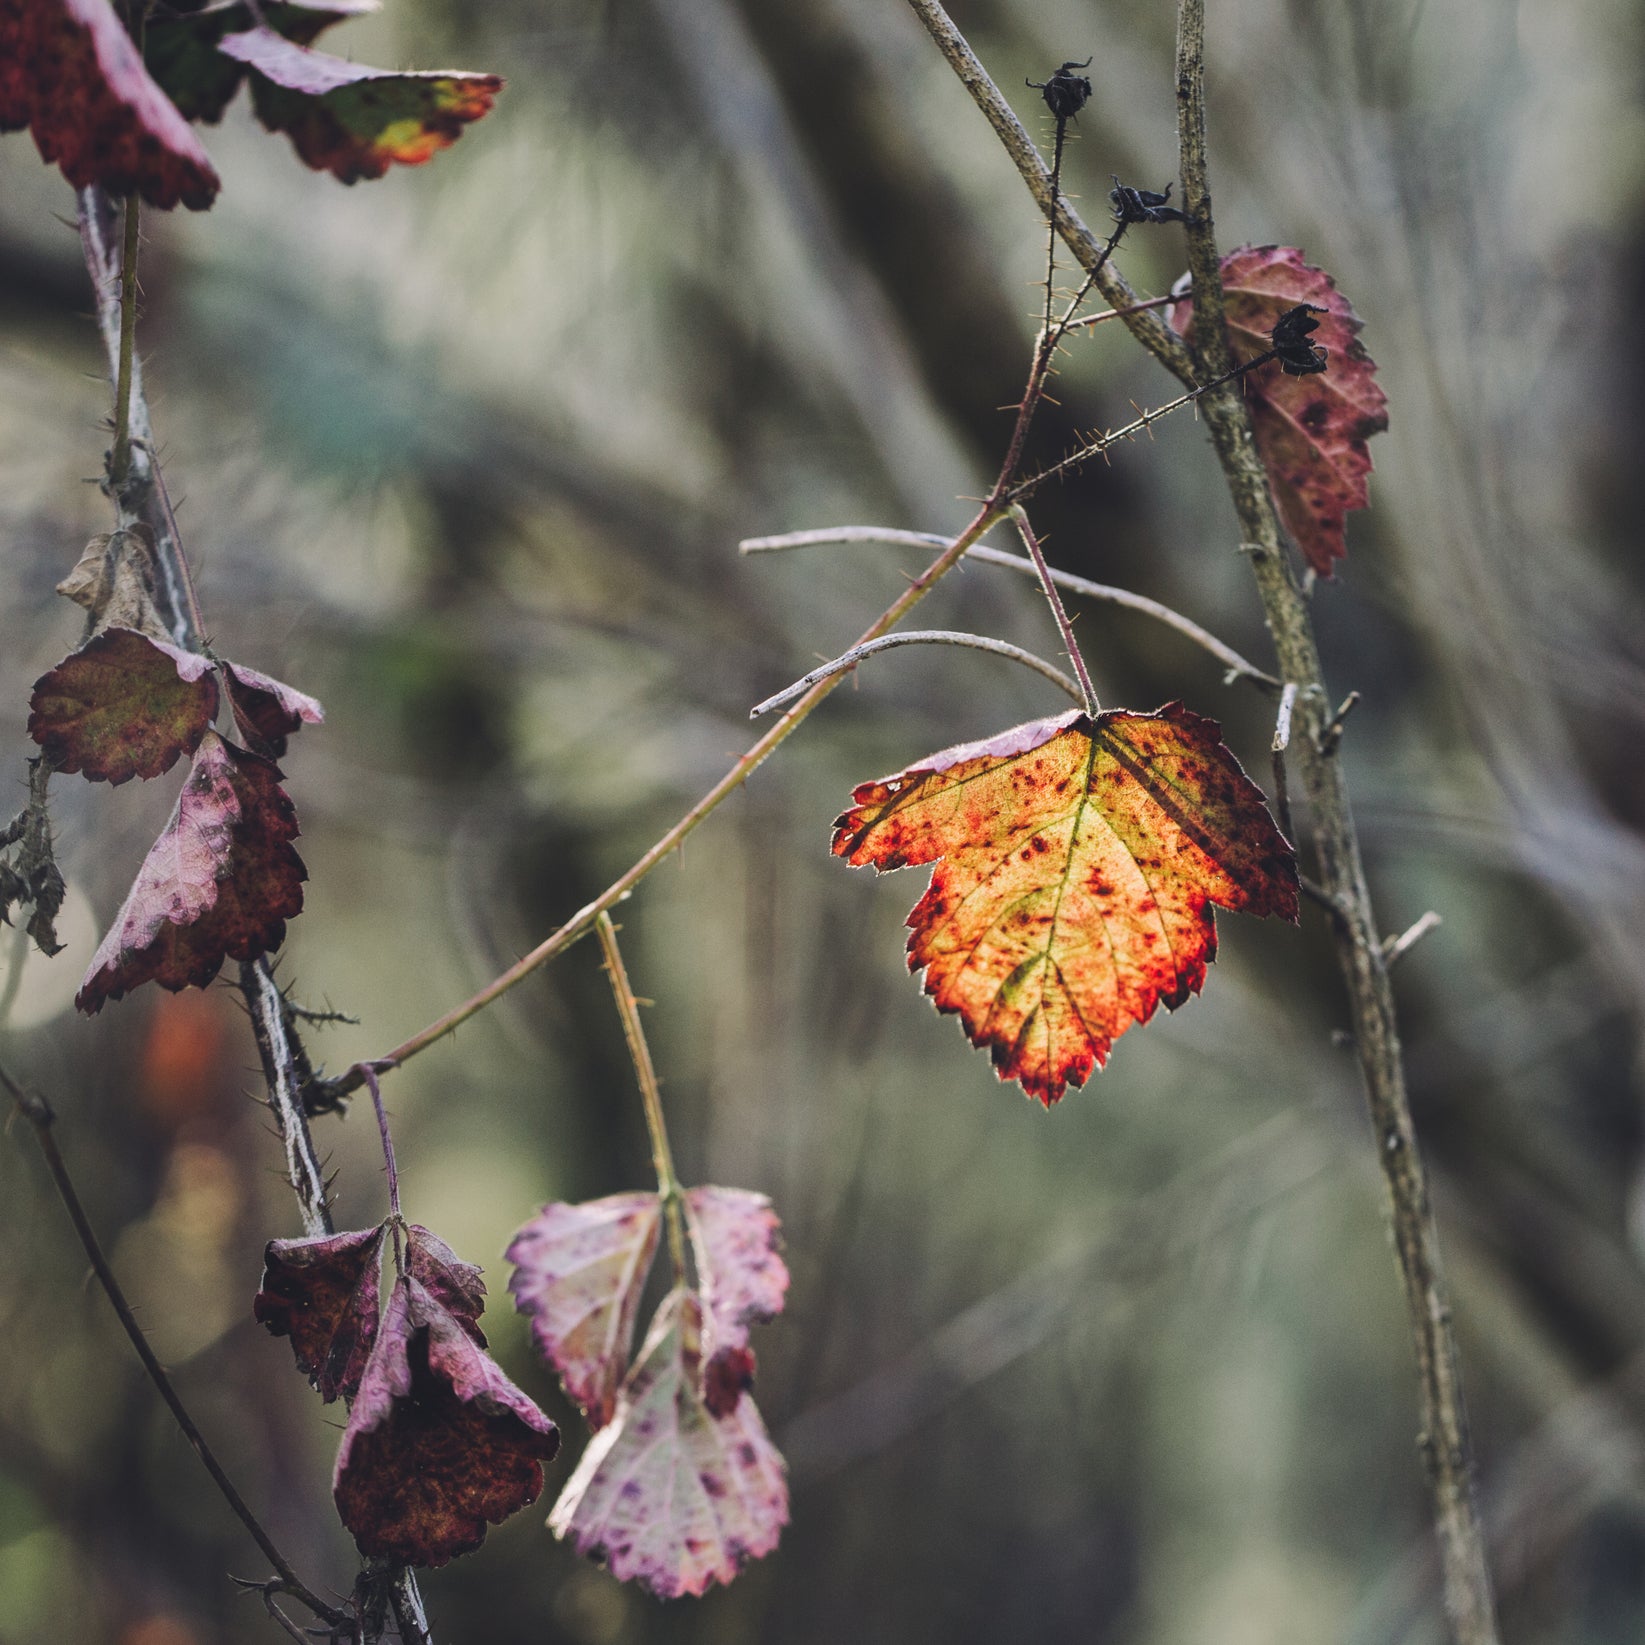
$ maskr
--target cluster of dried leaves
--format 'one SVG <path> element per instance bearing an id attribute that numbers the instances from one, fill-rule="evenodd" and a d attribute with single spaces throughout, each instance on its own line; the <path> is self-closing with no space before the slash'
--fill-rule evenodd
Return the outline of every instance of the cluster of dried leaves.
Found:
<path id="1" fill-rule="evenodd" d="M 334 23 L 377 8 L 378 0 L 271 0 L 255 10 L 243 0 L 174 0 L 148 20 L 140 47 L 109 0 L 0 0 L 0 132 L 29 128 L 45 160 L 54 161 L 77 188 L 99 183 L 116 194 L 135 192 L 154 207 L 209 208 L 221 181 L 190 122 L 217 122 L 244 80 L 250 79 L 254 111 L 267 129 L 288 134 L 304 163 L 348 183 L 382 176 L 392 163 L 420 164 L 457 139 L 462 127 L 488 113 L 503 83 L 497 76 L 457 72 L 399 73 L 368 68 L 313 49 L 310 43 Z"/>

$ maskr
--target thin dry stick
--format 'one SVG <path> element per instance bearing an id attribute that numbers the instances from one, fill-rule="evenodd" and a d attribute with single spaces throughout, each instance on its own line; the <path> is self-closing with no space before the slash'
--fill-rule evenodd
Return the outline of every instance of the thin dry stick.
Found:
<path id="1" fill-rule="evenodd" d="M 1117 605 L 1148 616 L 1176 630 L 1223 663 L 1231 679 L 1244 678 L 1270 691 L 1279 691 L 1282 683 L 1191 619 L 1156 600 L 1116 586 L 1098 583 L 1053 567 L 1050 574 L 1058 587 L 1071 593 Z M 948 540 L 933 534 L 870 526 L 848 526 L 745 539 L 738 546 L 742 554 L 782 551 L 822 545 L 868 543 L 892 546 L 942 547 Z M 980 544 L 970 548 L 966 558 L 1004 567 L 1035 579 L 1040 574 L 1031 559 Z"/>
<path id="2" fill-rule="evenodd" d="M 639 1014 L 639 1002 L 632 989 L 617 941 L 617 928 L 604 910 L 598 916 L 596 928 L 610 982 L 641 1092 L 659 1190 L 664 1210 L 676 1287 L 688 1282 L 681 1211 L 682 1190 L 676 1173 L 661 1103 L 660 1087 Z"/>
<path id="3" fill-rule="evenodd" d="M 1341 912 L 1336 941 L 1383 1174 L 1417 1359 L 1422 1424 L 1421 1443 L 1439 1541 L 1447 1612 L 1457 1645 L 1495 1645 L 1497 1631 L 1485 1541 L 1473 1496 L 1471 1448 L 1448 1297 L 1442 1275 L 1437 1230 L 1408 1100 L 1395 1008 L 1340 763 L 1328 745 L 1328 698 L 1308 608 L 1289 571 L 1268 482 L 1246 405 L 1239 394 L 1225 391 L 1206 398 L 1205 417 L 1239 517 L 1284 678 L 1298 682 L 1297 710 L 1303 735 L 1292 739 L 1313 823 L 1320 879 Z M 1195 352 L 1202 374 L 1221 375 L 1231 364 L 1209 186 L 1205 128 L 1203 0 L 1180 0 L 1176 71 L 1181 165 L 1195 308 Z"/>
<path id="4" fill-rule="evenodd" d="M 78 194 L 78 218 L 83 251 L 96 298 L 96 315 L 114 381 L 119 384 L 123 359 L 128 365 L 129 470 L 118 490 L 110 483 L 121 526 L 144 522 L 153 531 L 160 582 L 157 596 L 172 639 L 187 650 L 202 649 L 204 628 L 190 572 L 162 474 L 153 458 L 152 426 L 133 336 L 135 314 L 128 316 L 115 294 L 135 289 L 135 241 L 114 249 L 115 210 L 107 192 L 93 186 Z M 241 964 L 240 977 L 265 1075 L 269 1110 L 285 1148 L 288 1180 L 296 1196 L 307 1234 L 334 1233 L 322 1167 L 310 1131 L 301 1093 L 313 1076 L 268 957 Z M 387 1593 L 404 1645 L 433 1645 L 415 1578 L 408 1569 L 373 1561 L 361 1580 Z M 379 1634 L 368 1627 L 363 1645 L 373 1645 Z"/>
<path id="5" fill-rule="evenodd" d="M 30 1123 L 48 1170 L 97 1279 L 148 1376 L 226 1502 L 278 1574 L 278 1588 L 292 1596 L 325 1621 L 337 1627 L 350 1625 L 347 1614 L 321 1600 L 300 1578 L 266 1532 L 216 1458 L 154 1354 L 106 1258 L 55 1139 L 55 1112 L 43 1094 L 25 1087 L 0 1066 L 0 1080 L 21 1115 Z"/>
<path id="6" fill-rule="evenodd" d="M 1080 687 L 1054 666 L 1022 648 L 1008 642 L 964 631 L 927 630 L 923 631 L 903 631 L 859 645 L 809 673 L 795 683 L 757 705 L 750 712 L 750 719 L 755 719 L 793 700 L 822 679 L 853 669 L 867 657 L 889 649 L 916 644 L 934 644 L 964 647 L 1002 656 L 1025 665 L 1054 683 L 1077 703 L 1084 702 Z"/>
<path id="7" fill-rule="evenodd" d="M 1087 668 L 1062 601 L 1026 512 L 1018 503 L 1011 508 L 1012 517 L 1037 572 L 1044 592 L 1063 639 L 1067 654 L 1075 669 L 1087 714 L 1094 717 L 1100 712 L 1100 705 Z"/>
<path id="8" fill-rule="evenodd" d="M 1064 328 L 1069 331 L 1093 327 L 1111 320 L 1162 308 L 1181 300 L 1174 295 L 1168 295 L 1139 302 L 1124 308 L 1113 308 L 1073 320 Z"/>

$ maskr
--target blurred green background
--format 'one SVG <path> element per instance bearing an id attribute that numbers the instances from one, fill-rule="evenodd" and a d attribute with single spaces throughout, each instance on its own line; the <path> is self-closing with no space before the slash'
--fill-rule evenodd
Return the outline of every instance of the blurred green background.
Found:
<path id="1" fill-rule="evenodd" d="M 853 521 L 953 530 L 992 476 L 1026 367 L 1045 245 L 1037 214 L 991 134 L 900 0 L 394 0 L 326 43 L 378 64 L 494 69 L 510 81 L 496 112 L 429 167 L 347 190 L 307 171 L 238 104 L 206 138 L 226 185 L 211 213 L 146 218 L 144 353 L 170 480 L 217 645 L 324 698 L 329 716 L 285 760 L 312 881 L 280 966 L 301 999 L 362 1018 L 313 1037 L 331 1068 L 394 1045 L 486 980 L 622 871 L 751 741 L 746 708 L 854 639 L 922 558 L 865 546 L 739 560 L 740 536 Z M 637 1094 L 593 945 L 584 943 L 390 1082 L 408 1212 L 489 1269 L 498 1353 L 568 1433 L 543 1501 L 424 1585 L 439 1640 L 584 1644 L 1070 1640 L 1142 1645 L 1434 1642 L 1442 1636 L 1416 1451 L 1414 1375 L 1328 937 L 1228 918 L 1206 996 L 1119 1043 L 1110 1068 L 1048 1115 L 1002 1086 L 903 972 L 901 923 L 924 875 L 878 883 L 829 859 L 827 825 L 857 781 L 1060 706 L 1045 683 L 988 657 L 922 649 L 873 661 L 621 910 L 685 1178 L 764 1189 L 783 1214 L 794 1281 L 786 1317 L 758 1334 L 761 1409 L 792 1464 L 793 1519 L 778 1553 L 706 1600 L 660 1607 L 575 1558 L 541 1524 L 582 1438 L 507 1305 L 501 1250 L 537 1204 L 645 1185 L 649 1167 Z M 1230 1 L 1210 7 L 1214 176 L 1222 242 L 1284 240 L 1331 270 L 1359 310 L 1393 410 L 1344 571 L 1314 599 L 1333 687 L 1364 693 L 1343 744 L 1384 926 L 1445 917 L 1397 971 L 1419 1127 L 1431 1151 L 1505 1624 L 1515 1643 L 1637 1641 L 1645 1624 L 1645 1216 L 1639 1024 L 1645 997 L 1645 571 L 1639 554 L 1645 241 L 1637 0 Z M 113 791 L 59 778 L 53 808 L 72 895 L 68 953 L 27 967 L 3 929 L 0 1053 L 56 1099 L 65 1154 L 154 1340 L 245 1493 L 310 1580 L 346 1590 L 357 1564 L 327 1494 L 338 1427 L 249 1314 L 265 1239 L 298 1232 L 236 994 L 138 995 L 85 1022 L 66 1003 L 176 789 L 172 778 Z M 0 1643 L 213 1645 L 278 1637 L 225 1576 L 262 1570 L 119 1338 L 24 1129 L 0 1149 Z M 65 183 L 19 134 L 0 143 L 0 742 L 20 805 L 29 683 L 78 640 L 80 617 L 51 591 L 107 512 L 96 487 L 108 400 Z M 1203 430 L 1186 414 L 1037 505 L 1056 562 L 1169 600 L 1265 662 L 1261 615 Z M 1170 5 L 971 0 L 954 15 L 1035 130 L 1047 124 L 1023 78 L 1096 54 L 1064 182 L 1098 220 L 1110 173 L 1156 188 L 1175 170 Z M 1272 707 L 1164 629 L 1099 606 L 1078 621 L 1105 702 L 1148 709 L 1174 696 L 1217 718 L 1261 777 Z M 1070 349 L 1037 451 L 1174 392 L 1116 326 Z M 984 628 L 1053 655 L 1056 636 L 1031 587 L 979 564 L 926 602 L 920 625 Z M 317 1122 L 345 1227 L 383 1214 L 374 1129 L 361 1110 Z M 1132 233 L 1121 266 L 1147 292 L 1164 292 L 1184 260 L 1173 228 Z"/>

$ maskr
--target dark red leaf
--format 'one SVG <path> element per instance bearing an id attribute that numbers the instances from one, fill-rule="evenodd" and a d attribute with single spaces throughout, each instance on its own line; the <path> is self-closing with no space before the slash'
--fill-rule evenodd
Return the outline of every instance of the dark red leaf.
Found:
<path id="1" fill-rule="evenodd" d="M 660 1202 L 656 1193 L 629 1193 L 580 1204 L 549 1204 L 519 1231 L 508 1250 L 506 1259 L 516 1267 L 508 1285 L 518 1311 L 530 1318 L 533 1340 L 540 1354 L 560 1374 L 567 1395 L 581 1407 L 593 1427 L 600 1428 L 612 1418 L 618 1386 L 626 1370 L 639 1304 L 660 1235 Z"/>
<path id="2" fill-rule="evenodd" d="M 379 1328 L 380 1257 L 387 1226 L 315 1238 L 270 1241 L 266 1248 L 262 1286 L 254 1300 L 254 1318 L 276 1336 L 289 1336 L 298 1368 L 307 1374 L 325 1402 L 354 1397 Z"/>
<path id="3" fill-rule="evenodd" d="M 497 1523 L 536 1499 L 542 1488 L 542 1463 L 557 1454 L 559 1430 L 476 1344 L 463 1325 L 412 1278 L 397 1281 L 351 1413 L 336 1464 L 333 1489 L 340 1516 L 364 1554 L 419 1566 L 439 1566 L 482 1543 L 488 1523 Z"/>
<path id="4" fill-rule="evenodd" d="M 146 858 L 120 912 L 93 959 L 75 1002 L 88 1015 L 150 979 L 173 991 L 210 982 L 226 957 L 248 960 L 280 946 L 287 921 L 301 910 L 306 871 L 291 842 L 299 832 L 292 804 L 279 785 L 280 771 L 272 762 L 228 744 L 209 730 L 201 742 L 173 816 Z"/>
<path id="5" fill-rule="evenodd" d="M 250 745 L 277 758 L 285 753 L 287 739 L 303 725 L 323 722 L 323 709 L 317 700 L 263 673 L 238 664 L 223 662 L 222 669 L 235 722 Z"/>
<path id="6" fill-rule="evenodd" d="M 1163 1005 L 1173 1010 L 1200 989 L 1217 944 L 1213 906 L 1296 920 L 1298 900 L 1294 853 L 1270 817 L 1262 793 L 1243 773 L 1213 722 L 1172 702 L 1153 715 L 1109 710 L 1091 718 L 1078 711 L 1018 727 L 991 739 L 945 750 L 905 771 L 855 789 L 856 807 L 836 820 L 834 854 L 884 870 L 936 861 L 929 887 L 910 915 L 909 961 L 940 1010 L 959 1013 L 973 1044 L 989 1048 L 1001 1078 L 1014 1078 L 1048 1107 L 1105 1062 L 1114 1039 Z"/>
<path id="7" fill-rule="evenodd" d="M 221 0 L 194 10 L 160 9 L 150 17 L 145 34 L 144 59 L 151 75 L 187 119 L 216 123 L 246 75 L 245 65 L 218 50 L 223 37 L 251 29 L 256 21 L 245 0 Z M 282 36 L 306 46 L 337 21 L 379 10 L 381 0 L 266 0 L 260 10 L 269 27 Z"/>
<path id="8" fill-rule="evenodd" d="M 752 1191 L 713 1187 L 688 1189 L 684 1197 L 704 1316 L 704 1398 L 714 1416 L 728 1415 L 740 1393 L 752 1385 L 756 1364 L 748 1343 L 750 1326 L 772 1319 L 781 1310 L 790 1277 L 780 1253 L 780 1223 L 768 1197 Z"/>
<path id="9" fill-rule="evenodd" d="M 1323 310 L 1309 342 L 1328 351 L 1325 372 L 1295 377 L 1274 366 L 1258 368 L 1243 379 L 1257 438 L 1280 518 L 1317 574 L 1328 577 L 1345 553 L 1346 513 L 1368 507 L 1369 437 L 1388 428 L 1387 399 L 1375 379 L 1376 366 L 1357 337 L 1363 325 L 1328 273 L 1308 264 L 1297 248 L 1243 245 L 1227 254 L 1221 266 L 1230 339 L 1237 362 L 1250 359 L 1269 349 L 1271 329 L 1285 312 L 1303 303 Z M 1170 309 L 1170 322 L 1180 334 L 1192 331 L 1192 302 L 1184 299 Z"/>
<path id="10" fill-rule="evenodd" d="M 315 170 L 328 170 L 343 183 L 384 176 L 391 163 L 422 164 L 456 140 L 463 126 L 488 114 L 504 82 L 497 76 L 459 72 L 399 73 L 360 66 L 292 43 L 271 30 L 259 28 L 225 38 L 220 49 L 252 67 L 253 104 L 259 119 L 269 130 L 287 132 L 303 161 Z"/>
<path id="11" fill-rule="evenodd" d="M 422 1285 L 436 1301 L 458 1319 L 480 1347 L 487 1347 L 486 1336 L 477 1323 L 485 1308 L 486 1289 L 480 1267 L 460 1260 L 448 1245 L 424 1227 L 413 1224 L 408 1227 L 407 1250 L 407 1272 Z"/>
<path id="12" fill-rule="evenodd" d="M 549 1527 L 586 1555 L 603 1559 L 619 1580 L 636 1580 L 662 1599 L 701 1594 L 714 1582 L 729 1583 L 748 1560 L 774 1549 L 789 1515 L 784 1462 L 770 1441 L 752 1398 L 744 1395 L 727 1416 L 713 1416 L 700 1395 L 701 1313 L 692 1292 L 677 1289 L 660 1305 L 643 1348 L 622 1389 L 614 1418 L 594 1436 L 550 1515 Z"/>
<path id="13" fill-rule="evenodd" d="M 30 127 L 44 160 L 59 163 L 66 178 L 77 188 L 99 183 L 118 195 L 137 191 L 150 205 L 168 209 L 180 203 L 197 210 L 210 206 L 220 186 L 217 174 L 190 126 L 148 73 L 126 29 L 107 0 L 0 0 L 0 132 Z"/>
<path id="14" fill-rule="evenodd" d="M 135 776 L 150 779 L 168 771 L 181 755 L 195 751 L 217 712 L 219 692 L 211 660 L 125 628 L 107 628 L 34 683 L 28 731 L 58 769 L 118 785 Z"/>

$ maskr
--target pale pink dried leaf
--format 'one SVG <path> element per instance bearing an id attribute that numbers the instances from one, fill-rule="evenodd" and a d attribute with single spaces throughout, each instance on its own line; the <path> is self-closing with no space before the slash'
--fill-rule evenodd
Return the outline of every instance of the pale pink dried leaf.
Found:
<path id="1" fill-rule="evenodd" d="M 530 1318 L 533 1338 L 540 1354 L 560 1374 L 567 1394 L 582 1408 L 592 1426 L 600 1429 L 613 1415 L 617 1389 L 626 1369 L 642 1292 L 659 1241 L 660 1203 L 656 1193 L 628 1193 L 579 1204 L 551 1203 L 519 1230 L 508 1250 L 506 1259 L 516 1267 L 508 1285 L 518 1311 Z"/>
<path id="2" fill-rule="evenodd" d="M 686 1191 L 684 1201 L 704 1313 L 705 1397 L 716 1415 L 724 1415 L 735 1403 L 736 1395 L 751 1385 L 756 1365 L 749 1344 L 749 1328 L 773 1318 L 782 1308 L 790 1276 L 781 1255 L 780 1221 L 766 1195 L 744 1189 L 700 1187 Z"/>
<path id="3" fill-rule="evenodd" d="M 785 1464 L 768 1437 L 751 1396 L 743 1396 L 729 1415 L 715 1418 L 699 1394 L 701 1314 L 695 1294 L 676 1289 L 659 1308 L 638 1359 L 623 1386 L 613 1420 L 593 1438 L 550 1515 L 549 1527 L 586 1555 L 602 1559 L 619 1580 L 635 1580 L 663 1599 L 702 1594 L 713 1583 L 730 1583 L 746 1562 L 774 1550 L 789 1513 Z"/>

